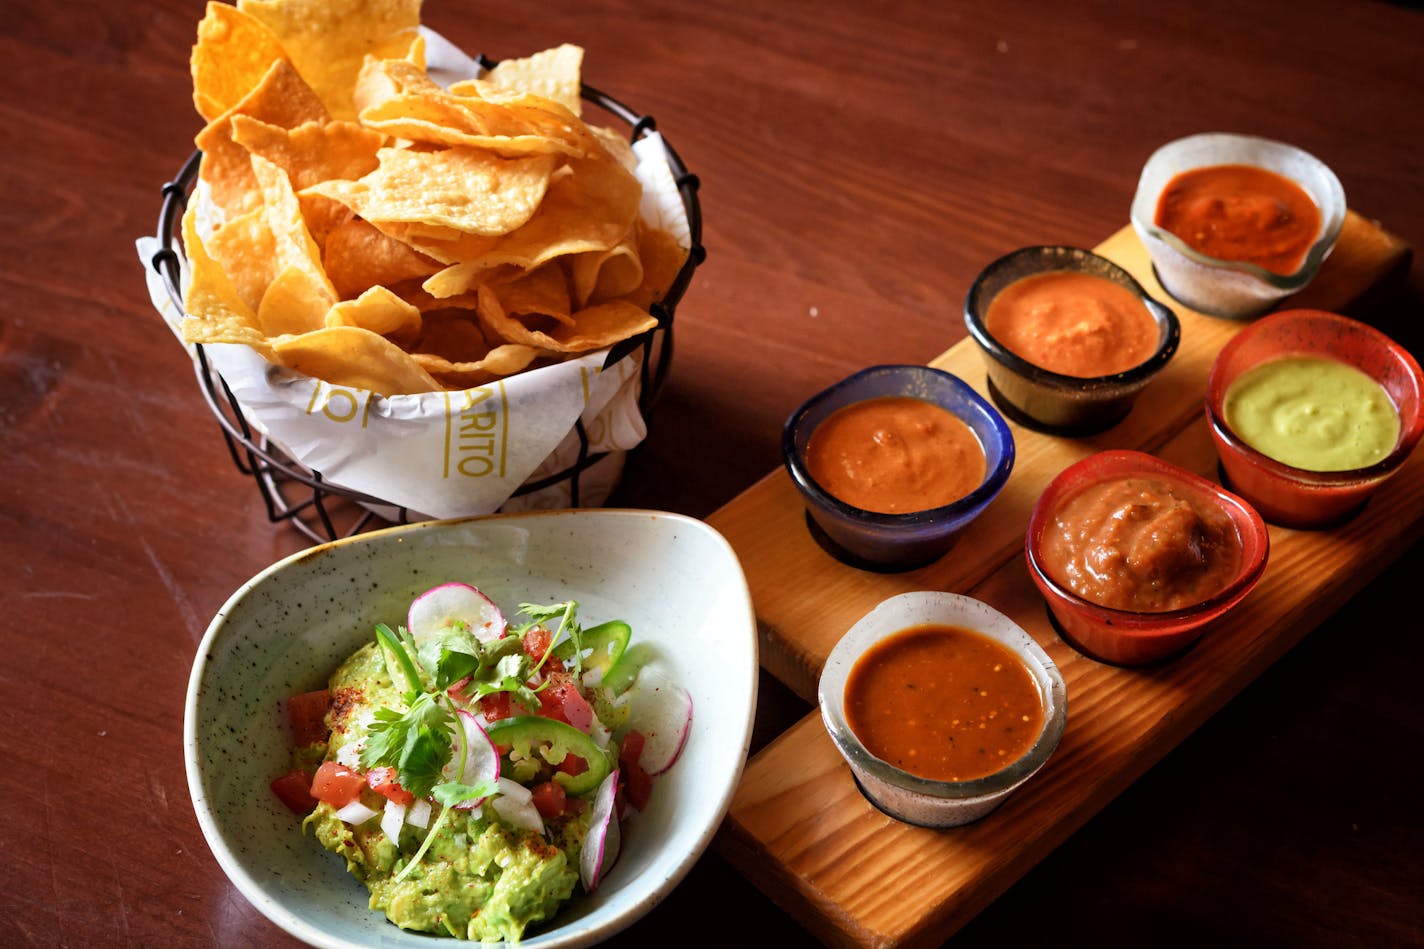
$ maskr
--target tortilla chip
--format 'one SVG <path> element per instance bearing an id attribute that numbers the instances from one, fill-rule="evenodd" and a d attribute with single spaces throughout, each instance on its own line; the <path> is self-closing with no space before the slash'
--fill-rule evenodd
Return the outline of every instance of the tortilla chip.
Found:
<path id="1" fill-rule="evenodd" d="M 379 150 L 380 168 L 356 182 L 324 182 L 311 189 L 346 204 L 370 222 L 422 223 L 452 228 L 463 233 L 488 236 L 507 234 L 528 222 L 543 200 L 556 159 L 548 154 L 510 160 L 480 150 L 456 147 L 434 152 L 419 152 L 408 149 L 386 148 Z"/>
<path id="2" fill-rule="evenodd" d="M 483 78 L 490 84 L 501 88 L 529 92 L 559 103 L 575 115 L 581 115 L 581 72 L 584 49 L 568 43 L 523 58 L 502 60 Z"/>
<path id="3" fill-rule="evenodd" d="M 331 307 L 326 316 L 326 326 L 356 326 L 387 337 L 416 338 L 422 329 L 422 316 L 420 310 L 383 286 L 373 286 L 355 299 L 340 302 Z"/>
<path id="4" fill-rule="evenodd" d="M 273 264 L 275 257 L 274 241 L 266 221 L 265 208 L 258 208 L 224 224 L 207 241 L 206 250 L 231 279 L 240 298 L 255 313 L 260 305 L 264 293 L 276 275 Z"/>
<path id="5" fill-rule="evenodd" d="M 368 222 L 356 217 L 351 217 L 328 233 L 322 251 L 323 265 L 339 297 L 344 300 L 358 297 L 370 288 L 379 285 L 389 286 L 433 275 L 440 267 L 439 263 L 383 233 Z"/>
<path id="6" fill-rule="evenodd" d="M 377 152 L 386 140 L 382 134 L 352 122 L 306 122 L 293 128 L 284 128 L 242 114 L 232 117 L 232 139 L 251 153 L 259 155 L 286 171 L 295 189 L 299 190 L 322 181 L 333 179 L 356 179 L 378 168 Z"/>
<path id="7" fill-rule="evenodd" d="M 237 8 L 266 25 L 286 52 L 291 61 L 335 119 L 354 120 L 357 116 L 354 91 L 366 57 L 399 60 L 419 54 L 413 47 L 424 48 L 417 32 L 420 21 L 420 0 L 239 0 Z"/>
<path id="8" fill-rule="evenodd" d="M 256 313 L 244 303 L 233 281 L 207 252 L 197 232 L 195 209 L 191 205 L 185 212 L 182 223 L 185 249 L 188 259 L 191 277 L 184 301 L 185 318 L 180 327 L 185 341 L 191 343 L 243 343 L 251 346 L 266 358 L 271 358 L 272 350 L 260 329 Z"/>
<path id="9" fill-rule="evenodd" d="M 304 325 L 321 326 L 327 309 L 339 299 L 321 263 L 321 252 L 307 229 L 300 204 L 285 171 L 257 155 L 251 155 L 250 160 L 263 197 L 267 224 L 273 238 L 275 265 L 279 273 L 291 269 L 300 270 L 305 278 L 301 284 L 307 288 L 301 297 L 292 298 L 303 306 L 304 315 L 291 317 Z"/>
<path id="10" fill-rule="evenodd" d="M 479 318 L 487 336 L 556 353 L 573 354 L 597 350 L 656 327 L 658 321 L 643 309 L 623 301 L 616 301 L 584 309 L 573 314 L 573 326 L 559 325 L 547 332 L 527 327 L 518 319 L 505 313 L 493 289 L 481 286 L 479 290 Z"/>
<path id="11" fill-rule="evenodd" d="M 231 5 L 210 0 L 197 30 L 197 39 L 190 56 L 194 106 L 200 115 L 209 123 L 234 107 L 258 85 L 273 62 L 287 58 L 282 46 L 264 25 Z"/>
<path id="12" fill-rule="evenodd" d="M 272 341 L 273 360 L 293 370 L 333 384 L 368 390 L 383 395 L 413 394 L 441 390 L 440 384 L 402 349 L 382 336 L 359 327 L 337 326 Z"/>
<path id="13" fill-rule="evenodd" d="M 212 199 L 229 220 L 261 205 L 259 185 L 252 171 L 249 152 L 233 139 L 232 118 L 236 115 L 246 115 L 272 125 L 289 128 L 311 121 L 327 121 L 329 116 L 319 100 L 286 59 L 274 61 L 256 87 L 230 110 L 208 124 L 195 138 L 195 145 L 204 152 L 198 176 L 209 185 Z"/>

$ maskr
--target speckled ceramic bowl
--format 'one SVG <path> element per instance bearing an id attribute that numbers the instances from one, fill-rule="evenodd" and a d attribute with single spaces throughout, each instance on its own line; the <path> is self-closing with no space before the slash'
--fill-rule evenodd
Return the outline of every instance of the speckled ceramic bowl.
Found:
<path id="1" fill-rule="evenodd" d="M 964 305 L 965 326 L 981 352 L 986 368 L 990 392 L 996 403 L 1015 421 L 1038 430 L 1065 435 L 1085 435 L 1105 430 L 1125 418 L 1143 388 L 1165 368 L 1178 350 L 1181 328 L 1175 312 L 1150 296 L 1128 272 L 1105 257 L 1081 248 L 1046 245 L 1021 248 L 992 262 L 978 276 L 967 293 Z M 1028 277 L 1063 271 L 1087 274 L 1109 280 L 1138 297 L 1157 326 L 1158 340 L 1153 354 L 1137 366 L 1104 376 L 1090 377 L 1071 376 L 1037 366 L 1005 347 L 989 332 L 985 320 L 994 298 L 1009 285 Z"/>
<path id="2" fill-rule="evenodd" d="M 1331 253 L 1342 229 L 1347 209 L 1343 187 L 1333 171 L 1316 157 L 1294 146 L 1255 136 L 1223 133 L 1203 133 L 1172 141 L 1154 152 L 1142 169 L 1130 212 L 1133 227 L 1151 256 L 1158 279 L 1170 295 L 1200 313 L 1229 317 L 1249 317 L 1262 313 L 1312 281 L 1326 257 Z M 1293 180 L 1307 192 L 1322 214 L 1316 237 L 1298 269 L 1292 274 L 1277 274 L 1250 263 L 1219 259 L 1196 251 L 1176 235 L 1156 224 L 1158 200 L 1173 177 L 1190 169 L 1226 164 L 1241 164 L 1261 167 Z"/>
<path id="3" fill-rule="evenodd" d="M 957 594 L 934 591 L 916 591 L 890 597 L 855 624 L 836 644 L 823 667 L 818 686 L 818 699 L 824 724 L 867 798 L 888 815 L 909 823 L 938 828 L 959 826 L 984 818 L 1045 765 L 1059 744 L 1067 719 L 1067 688 L 1058 667 L 1032 637 L 1008 617 L 983 602 Z M 997 772 L 974 780 L 956 781 L 931 780 L 906 772 L 871 753 L 848 725 L 845 712 L 845 690 L 851 670 L 869 648 L 904 629 L 927 624 L 955 626 L 980 633 L 1008 648 L 1027 668 L 1039 690 L 1045 714 L 1042 728 L 1030 750 Z"/>
<path id="4" fill-rule="evenodd" d="M 818 540 L 835 557 L 854 566 L 879 571 L 906 570 L 925 565 L 945 555 L 959 535 L 1001 492 L 1014 466 L 1015 446 L 1010 428 L 993 406 L 957 376 L 925 365 L 881 365 L 861 370 L 811 397 L 792 414 L 783 427 L 782 454 L 784 466 L 801 495 Z M 846 503 L 828 492 L 810 475 L 805 454 L 815 429 L 837 410 L 863 401 L 888 396 L 918 398 L 945 409 L 969 427 L 985 453 L 986 467 L 984 481 L 967 495 L 941 507 L 903 513 L 877 513 Z"/>
<path id="5" fill-rule="evenodd" d="M 337 663 L 372 638 L 375 622 L 402 623 L 413 596 L 444 580 L 476 584 L 512 616 L 520 603 L 578 599 L 584 621 L 622 617 L 630 623 L 635 640 L 650 643 L 694 700 L 694 720 L 681 760 L 656 782 L 650 807 L 625 823 L 621 856 L 592 896 L 577 895 L 548 926 L 529 932 L 523 944 L 533 949 L 591 945 L 625 928 L 673 890 L 705 848 L 726 812 L 743 767 L 750 738 L 758 671 L 754 617 L 743 572 L 726 541 L 705 523 L 681 516 L 647 511 L 590 510 L 533 513 L 424 523 L 367 534 L 310 549 L 277 563 L 245 584 L 221 609 L 198 647 L 187 698 L 184 745 L 190 794 L 202 830 L 218 861 L 241 893 L 278 926 L 299 939 L 323 947 L 430 947 L 434 937 L 400 930 L 368 906 L 368 890 L 346 872 L 342 859 L 322 849 L 267 787 L 287 767 L 290 743 L 282 707 L 288 695 L 322 687 Z"/>

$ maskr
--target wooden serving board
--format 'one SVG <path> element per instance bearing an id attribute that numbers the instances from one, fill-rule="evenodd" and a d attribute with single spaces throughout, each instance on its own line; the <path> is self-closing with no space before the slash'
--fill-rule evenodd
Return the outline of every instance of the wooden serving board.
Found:
<path id="1" fill-rule="evenodd" d="M 1128 418 L 1104 433 L 1080 439 L 1046 435 L 1010 422 L 1017 449 L 1015 468 L 1003 492 L 942 560 L 911 572 L 876 573 L 843 565 L 820 547 L 807 528 L 802 501 L 784 470 L 773 471 L 708 519 L 732 544 L 746 573 L 758 619 L 762 666 L 812 703 L 820 669 L 839 636 L 884 598 L 912 590 L 950 590 L 979 598 L 1010 616 L 1038 640 L 1060 668 L 1068 686 L 1068 724 L 1059 748 L 1046 767 L 985 820 L 950 831 L 927 830 L 893 821 L 864 800 L 815 710 L 750 760 L 714 846 L 749 878 L 826 943 L 855 946 L 933 945 L 943 941 L 1052 850 L 1424 534 L 1424 452 L 1416 454 L 1353 521 L 1331 531 L 1310 532 L 1271 527 L 1268 570 L 1255 591 L 1189 653 L 1167 663 L 1142 669 L 1122 669 L 1085 658 L 1058 637 L 1024 563 L 1022 548 L 1029 513 L 1045 485 L 1071 462 L 1102 449 L 1127 447 L 1151 452 L 1215 480 L 1217 461 L 1202 409 L 1206 377 L 1218 350 L 1245 323 L 1201 315 L 1173 302 L 1156 281 L 1147 252 L 1128 226 L 1094 249 L 1127 269 L 1154 296 L 1172 305 L 1182 322 L 1181 347 L 1164 372 L 1145 389 Z M 1314 283 L 1283 306 L 1343 311 L 1409 268 L 1410 247 L 1351 211 L 1339 242 Z M 967 338 L 931 362 L 986 392 L 983 358 Z"/>

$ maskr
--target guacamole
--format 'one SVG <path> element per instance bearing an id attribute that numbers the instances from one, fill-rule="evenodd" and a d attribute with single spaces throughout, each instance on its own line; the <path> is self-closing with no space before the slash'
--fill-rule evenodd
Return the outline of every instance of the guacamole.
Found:
<path id="1" fill-rule="evenodd" d="M 441 828 L 419 864 L 400 882 L 394 879 L 425 839 L 422 829 L 408 824 L 402 827 L 398 844 L 388 838 L 377 815 L 353 828 L 336 815 L 338 809 L 323 800 L 305 821 L 323 847 L 345 858 L 347 869 L 370 889 L 370 908 L 384 912 L 390 921 L 401 928 L 485 941 L 518 941 L 528 926 L 551 918 L 573 892 L 578 881 L 578 849 L 584 832 L 578 814 L 545 825 L 555 842 L 536 832 L 508 826 L 488 807 L 456 812 Z M 404 706 L 388 672 L 381 652 L 374 642 L 360 649 L 341 665 L 330 679 L 332 729 L 326 760 L 351 760 L 341 749 L 360 747 L 375 708 Z"/>
<path id="2" fill-rule="evenodd" d="M 288 716 L 294 746 L 292 770 L 270 782 L 273 791 L 370 892 L 369 906 L 403 929 L 486 942 L 518 942 L 529 928 L 548 923 L 577 889 L 591 893 L 619 857 L 622 816 L 646 808 L 654 779 L 677 760 L 691 720 L 691 698 L 680 686 L 648 664 L 656 657 L 650 648 L 629 648 L 630 626 L 618 619 L 584 630 L 576 617 L 577 602 L 519 606 L 529 621 L 513 626 L 491 600 L 472 586 L 449 582 L 420 595 L 412 604 L 406 628 L 375 624 L 375 639 L 349 656 L 328 679 L 327 688 L 288 697 Z"/>

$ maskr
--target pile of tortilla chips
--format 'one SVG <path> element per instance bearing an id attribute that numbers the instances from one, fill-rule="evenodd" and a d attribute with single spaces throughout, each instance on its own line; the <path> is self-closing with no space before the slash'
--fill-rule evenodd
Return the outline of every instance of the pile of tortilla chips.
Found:
<path id="1" fill-rule="evenodd" d="M 466 388 L 605 347 L 656 326 L 648 307 L 666 293 L 687 255 L 671 235 L 643 224 L 633 153 L 624 139 L 580 119 L 581 49 L 568 45 L 500 64 L 483 76 L 442 88 L 425 71 L 419 0 L 240 0 L 208 3 L 191 57 L 195 107 L 208 124 L 195 139 L 203 154 L 199 174 L 210 203 L 190 202 L 182 231 L 191 274 L 182 331 L 189 343 L 247 343 L 271 362 L 328 382 L 393 395 Z"/>

